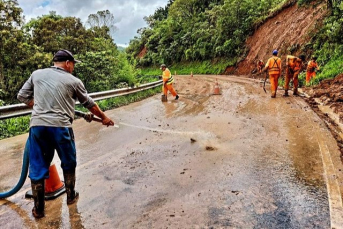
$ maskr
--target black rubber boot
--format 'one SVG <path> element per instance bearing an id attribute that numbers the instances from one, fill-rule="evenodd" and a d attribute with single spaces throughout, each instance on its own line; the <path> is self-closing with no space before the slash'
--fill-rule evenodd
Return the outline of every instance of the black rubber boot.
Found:
<path id="1" fill-rule="evenodd" d="M 299 94 L 297 89 L 296 87 L 293 91 L 293 95 L 298 96 Z"/>
<path id="2" fill-rule="evenodd" d="M 286 97 L 290 96 L 288 94 L 288 90 L 285 90 L 285 92 L 283 96 Z"/>
<path id="3" fill-rule="evenodd" d="M 75 171 L 64 171 L 63 173 L 65 181 L 65 184 L 67 196 L 67 204 L 70 205 L 76 202 L 78 202 L 77 201 L 79 197 L 79 193 L 75 191 Z"/>
<path id="4" fill-rule="evenodd" d="M 177 94 L 175 100 L 178 100 L 179 98 L 179 96 Z"/>
<path id="5" fill-rule="evenodd" d="M 34 206 L 32 210 L 32 213 L 35 218 L 41 218 L 45 216 L 45 211 L 44 213 L 45 205 L 45 180 L 43 179 L 44 180 L 34 181 L 31 180 L 31 183 L 32 193 L 34 201 Z"/>

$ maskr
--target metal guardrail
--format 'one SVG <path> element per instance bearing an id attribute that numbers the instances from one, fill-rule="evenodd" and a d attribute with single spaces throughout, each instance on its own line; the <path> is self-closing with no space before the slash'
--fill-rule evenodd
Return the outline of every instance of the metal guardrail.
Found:
<path id="1" fill-rule="evenodd" d="M 135 93 L 153 88 L 162 85 L 162 80 L 158 80 L 160 81 L 157 81 L 141 85 L 139 87 L 129 88 L 125 88 L 113 90 L 105 91 L 101 92 L 89 93 L 89 96 L 95 101 L 121 96 Z M 32 113 L 32 109 L 27 106 L 26 104 L 22 103 L 20 104 L 11 105 L 5 106 L 1 106 L 0 109 L 0 120 L 22 116 L 28 115 Z M 79 104 L 78 101 L 77 104 Z"/>

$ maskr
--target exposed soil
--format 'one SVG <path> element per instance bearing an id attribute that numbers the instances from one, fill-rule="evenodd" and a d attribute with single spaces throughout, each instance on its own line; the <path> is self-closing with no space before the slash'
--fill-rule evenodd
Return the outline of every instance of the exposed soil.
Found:
<path id="1" fill-rule="evenodd" d="M 231 74 L 244 75 L 256 77 L 263 77 L 258 74 L 254 74 L 257 62 L 260 59 L 266 62 L 271 55 L 272 50 L 277 49 L 282 60 L 283 69 L 285 69 L 286 54 L 299 55 L 299 48 L 310 40 L 311 34 L 315 33 L 319 27 L 327 11 L 325 2 L 319 4 L 317 3 L 304 7 L 300 7 L 296 4 L 291 3 L 285 6 L 282 11 L 272 16 L 256 30 L 254 34 L 247 39 L 246 44 L 249 50 L 246 58 L 237 65 L 237 68 L 231 67 L 227 68 L 225 74 Z M 303 91 L 309 96 L 306 100 L 312 108 L 325 122 L 337 141 L 338 146 L 343 156 L 343 144 L 342 129 L 338 124 L 343 124 L 343 76 L 342 74 L 331 80 L 324 80 L 319 85 L 312 88 L 304 88 Z M 318 108 L 318 105 L 328 106 L 332 111 L 338 115 L 339 120 L 334 120 L 325 112 Z M 285 75 L 285 70 L 281 75 Z"/>
<path id="2" fill-rule="evenodd" d="M 319 98 L 320 102 L 324 105 L 326 105 L 330 107 L 333 111 L 339 115 L 339 121 L 343 123 L 343 109 L 342 105 L 343 99 L 343 74 L 339 74 L 336 78 L 332 79 L 323 80 L 320 84 L 312 88 L 305 88 L 304 91 L 310 96 L 314 98 Z"/>
<path id="3" fill-rule="evenodd" d="M 271 55 L 272 50 L 276 49 L 279 50 L 279 55 L 283 61 L 283 66 L 285 66 L 286 55 L 292 54 L 296 55 L 300 45 L 309 41 L 309 34 L 313 33 L 321 22 L 327 11 L 325 3 L 322 3 L 318 5 L 310 5 L 307 7 L 300 7 L 296 4 L 287 7 L 277 15 L 269 19 L 257 29 L 253 35 L 247 39 L 246 44 L 249 50 L 247 56 L 243 61 L 239 63 L 236 69 L 227 69 L 226 74 L 250 75 L 252 70 L 256 67 L 256 62 L 260 59 L 266 62 Z"/>
<path id="4" fill-rule="evenodd" d="M 141 58 L 145 56 L 147 52 L 147 48 L 145 47 L 143 47 L 143 48 L 138 55 L 139 58 Z"/>
<path id="5" fill-rule="evenodd" d="M 339 126 L 339 124 L 343 124 L 343 74 L 341 74 L 336 77 L 332 79 L 323 80 L 320 84 L 314 87 L 310 88 L 304 88 L 303 90 L 309 97 L 307 101 L 320 117 L 325 120 L 327 125 L 336 139 L 339 147 L 342 154 L 341 158 L 343 159 L 343 146 L 342 131 Z M 326 106 L 330 108 L 339 118 L 336 122 L 330 118 L 328 114 L 319 110 L 318 105 Z"/>

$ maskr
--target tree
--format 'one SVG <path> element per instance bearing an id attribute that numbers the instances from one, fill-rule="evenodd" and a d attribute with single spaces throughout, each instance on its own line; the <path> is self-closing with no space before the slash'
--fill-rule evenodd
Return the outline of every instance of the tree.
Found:
<path id="1" fill-rule="evenodd" d="M 16 96 L 17 92 L 30 75 L 33 70 L 39 68 L 49 66 L 52 57 L 43 53 L 41 48 L 31 44 L 27 36 L 21 28 L 23 21 L 21 8 L 18 5 L 17 1 L 11 0 L 7 0 L 5 1 L 0 1 L 0 84 L 2 92 L 0 100 L 4 101 L 7 103 L 17 101 Z"/>
<path id="2" fill-rule="evenodd" d="M 17 39 L 21 39 L 23 35 L 17 28 L 19 26 L 23 23 L 22 15 L 22 9 L 18 5 L 17 0 L 1 0 L 0 3 L 0 85 L 3 89 L 5 87 L 4 76 L 4 69 L 10 61 L 9 55 L 15 46 Z"/>
<path id="3" fill-rule="evenodd" d="M 99 11 L 95 14 L 90 14 L 88 17 L 87 23 L 91 28 L 91 29 L 95 30 L 99 33 L 100 31 L 101 35 L 101 36 L 105 37 L 106 35 L 110 35 L 114 33 L 117 29 L 115 25 L 116 21 L 112 13 L 108 10 L 102 10 L 104 11 Z"/>
<path id="4" fill-rule="evenodd" d="M 150 28 L 141 30 L 141 37 L 136 39 L 129 45 L 128 49 L 131 55 L 139 53 L 135 48 L 141 50 L 143 46 L 148 50 L 145 57 L 137 59 L 137 63 L 146 66 L 152 65 L 159 61 L 164 62 L 170 61 L 172 63 L 184 61 L 213 60 L 217 58 L 229 58 L 233 59 L 238 56 L 244 54 L 245 49 L 244 42 L 247 37 L 254 29 L 255 23 L 259 21 L 264 20 L 271 10 L 281 3 L 287 2 L 289 0 L 263 0 L 259 1 L 247 0 L 176 0 L 168 2 L 171 4 L 164 8 L 158 8 L 153 15 L 145 18 Z"/>
<path id="5" fill-rule="evenodd" d="M 43 47 L 44 52 L 53 53 L 60 49 L 67 49 L 75 53 L 82 53 L 89 49 L 91 45 L 91 42 L 94 37 L 92 31 L 87 31 L 81 22 L 80 18 L 70 17 L 66 17 L 64 18 L 52 11 L 49 15 L 44 15 L 35 19 L 31 19 L 30 22 L 25 25 L 25 31 L 32 35 L 32 42 L 38 46 Z"/>
<path id="6" fill-rule="evenodd" d="M 132 66 L 129 63 L 124 53 L 118 53 L 118 55 L 113 55 L 112 51 L 103 51 L 99 52 L 87 52 L 79 56 L 82 61 L 82 63 L 77 64 L 75 68 L 75 74 L 84 82 L 85 86 L 89 92 L 94 92 L 113 89 L 117 87 L 118 84 L 125 82 L 126 85 L 132 86 L 136 81 L 136 76 Z"/>

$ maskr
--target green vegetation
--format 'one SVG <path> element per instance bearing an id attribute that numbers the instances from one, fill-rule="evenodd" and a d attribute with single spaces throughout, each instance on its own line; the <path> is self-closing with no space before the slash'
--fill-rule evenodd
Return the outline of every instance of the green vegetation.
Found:
<path id="1" fill-rule="evenodd" d="M 220 74 L 225 70 L 226 66 L 231 65 L 235 65 L 233 64 L 237 61 L 235 59 L 231 60 L 220 59 L 216 61 L 205 60 L 205 61 L 184 62 L 176 63 L 168 67 L 172 74 L 181 75 L 190 75 L 192 71 L 195 74 Z M 158 67 L 152 68 L 150 67 L 142 68 L 141 71 L 143 75 L 154 75 L 156 76 L 161 75 L 161 70 L 160 70 L 158 65 Z"/>
<path id="2" fill-rule="evenodd" d="M 0 139 L 8 138 L 14 136 L 28 132 L 29 128 L 30 117 L 28 116 L 24 116 L 22 117 L 14 118 L 2 120 L 0 120 Z"/>
<path id="3" fill-rule="evenodd" d="M 329 79 L 333 78 L 339 74 L 343 72 L 343 41 L 342 37 L 343 31 L 343 1 L 341 0 L 334 1 L 328 0 L 327 5 L 329 12 L 328 16 L 326 17 L 322 26 L 316 35 L 314 34 L 310 42 L 305 45 L 304 49 L 308 50 L 314 55 L 318 57 L 318 63 L 321 69 L 317 74 L 316 78 L 312 80 L 311 85 L 315 85 L 324 79 Z M 300 78 L 301 85 L 305 85 L 305 73 Z M 302 0 L 298 3 L 303 4 L 308 3 L 313 1 L 306 0 Z"/>
<path id="4" fill-rule="evenodd" d="M 181 73 L 183 64 L 191 66 L 187 70 L 188 75 L 194 66 L 194 72 L 199 73 L 218 73 L 217 69 L 209 71 L 207 66 L 215 60 L 221 59 L 228 61 L 220 70 L 222 73 L 227 65 L 233 65 L 238 58 L 246 53 L 246 49 L 244 45 L 245 40 L 254 30 L 259 24 L 273 12 L 278 10 L 281 6 L 290 1 L 284 0 L 263 0 L 259 1 L 251 0 L 170 0 L 166 7 L 157 9 L 154 14 L 147 17 L 145 19 L 149 26 L 140 30 L 140 37 L 136 37 L 130 42 L 129 46 L 126 50 L 131 59 L 137 61 L 137 66 L 142 68 L 151 67 L 156 67 L 163 63 L 174 66 L 175 64 L 175 70 Z M 147 52 L 143 57 L 138 55 L 143 48 L 147 48 Z M 187 64 L 190 62 L 199 64 Z"/>
<path id="5" fill-rule="evenodd" d="M 173 74 L 188 74 L 192 72 L 196 74 L 216 74 L 223 73 L 228 66 L 233 66 L 246 55 L 247 50 L 244 45 L 245 39 L 268 18 L 276 14 L 286 6 L 297 3 L 302 6 L 307 7 L 322 3 L 322 1 L 312 0 L 287 1 L 279 0 L 273 1 L 265 0 L 259 1 L 245 0 L 241 1 L 235 0 L 170 0 L 166 7 L 157 9 L 154 14 L 145 19 L 149 26 L 140 30 L 140 37 L 135 37 L 126 50 L 131 61 L 135 60 L 143 74 L 153 75 L 160 74 L 158 67 L 162 63 L 167 64 Z M 308 57 L 316 54 L 321 69 L 311 84 L 318 84 L 321 80 L 334 77 L 342 72 L 343 48 L 343 0 L 327 0 L 328 14 L 322 24 L 318 24 L 318 31 L 314 34 L 309 34 L 311 40 L 302 46 L 294 47 L 299 51 L 307 53 Z M 305 85 L 305 75 L 300 74 L 300 85 Z M 147 50 L 145 55 L 138 55 L 143 49 Z"/>
<path id="6" fill-rule="evenodd" d="M 74 53 L 77 59 L 82 59 L 82 63 L 76 65 L 74 74 L 83 81 L 88 92 L 96 92 L 138 85 L 156 80 L 156 78 L 142 76 L 141 71 L 135 68 L 135 62 L 130 63 L 125 52 L 119 51 L 110 34 L 115 30 L 113 15 L 107 10 L 102 11 L 89 15 L 87 22 L 88 29 L 82 24 L 80 19 L 75 17 L 62 17 L 54 12 L 32 19 L 24 25 L 22 11 L 16 0 L 0 0 L 0 105 L 18 103 L 16 96 L 19 90 L 34 70 L 51 66 L 53 54 L 60 49 L 67 49 Z M 0 139 L 27 132 L 29 127 L 29 116 L 0 120 Z M 161 88 L 154 90 L 144 91 L 136 94 L 100 101 L 99 105 L 105 110 L 139 100 L 157 93 Z"/>
<path id="7" fill-rule="evenodd" d="M 23 19 L 22 10 L 18 4 L 17 0 L 0 0 L 0 90 L 1 88 L 0 99 L 1 103 L 10 104 L 17 103 L 16 94 L 34 70 L 51 66 L 53 54 L 60 49 L 67 49 L 74 53 L 77 59 L 83 60 L 81 64 L 76 65 L 74 74 L 85 82 L 86 89 L 90 92 L 102 91 L 122 87 L 132 86 L 140 82 L 138 78 L 139 72 L 135 68 L 128 60 L 125 53 L 118 51 L 117 47 L 110 35 L 112 31 L 116 29 L 114 25 L 114 17 L 108 10 L 100 11 L 95 14 L 89 15 L 87 23 L 88 29 L 82 24 L 80 19 L 75 17 L 63 17 L 53 12 L 47 15 L 32 19 L 26 24 L 23 23 Z"/>

